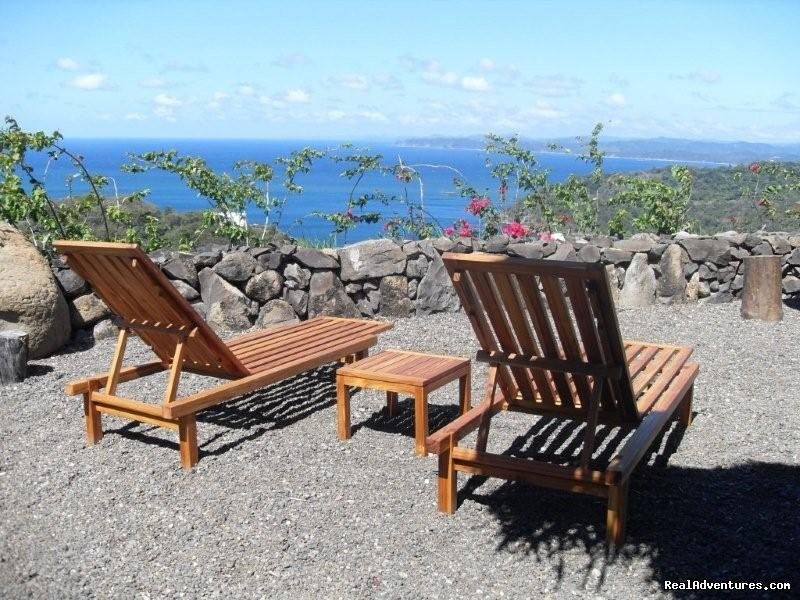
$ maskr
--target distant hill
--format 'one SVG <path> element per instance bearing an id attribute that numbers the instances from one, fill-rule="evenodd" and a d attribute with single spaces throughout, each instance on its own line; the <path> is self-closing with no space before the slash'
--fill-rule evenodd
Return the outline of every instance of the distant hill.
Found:
<path id="1" fill-rule="evenodd" d="M 614 139 L 600 137 L 600 148 L 610 156 L 637 158 L 708 162 L 732 165 L 766 160 L 779 161 L 800 161 L 800 144 L 768 144 L 764 143 L 707 141 L 672 138 Z M 485 144 L 484 136 L 477 136 L 454 137 L 440 136 L 409 138 L 397 142 L 399 146 L 464 149 L 482 149 Z M 524 145 L 536 152 L 549 151 L 549 144 L 556 144 L 565 148 L 574 153 L 579 153 L 583 150 L 574 138 L 562 138 L 550 140 L 540 140 L 521 138 Z"/>

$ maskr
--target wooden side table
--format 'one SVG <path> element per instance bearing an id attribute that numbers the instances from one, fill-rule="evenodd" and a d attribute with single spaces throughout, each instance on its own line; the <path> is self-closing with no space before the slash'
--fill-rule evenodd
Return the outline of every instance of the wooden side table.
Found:
<path id="1" fill-rule="evenodd" d="M 346 440 L 351 437 L 350 396 L 348 386 L 382 390 L 387 391 L 387 406 L 390 417 L 395 414 L 398 392 L 413 394 L 415 415 L 415 447 L 417 456 L 427 456 L 425 444 L 428 434 L 428 393 L 459 379 L 459 401 L 461 415 L 470 409 L 471 387 L 471 371 L 469 359 L 397 350 L 388 350 L 340 368 L 337 372 L 337 431 L 339 439 Z"/>

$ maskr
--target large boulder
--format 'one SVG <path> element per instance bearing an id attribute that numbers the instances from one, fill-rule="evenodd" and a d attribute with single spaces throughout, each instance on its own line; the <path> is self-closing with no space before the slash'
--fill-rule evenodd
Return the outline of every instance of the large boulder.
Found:
<path id="1" fill-rule="evenodd" d="M 670 244 L 661 256 L 660 265 L 661 276 L 658 281 L 657 292 L 659 299 L 663 302 L 668 304 L 684 302 L 686 292 L 686 280 L 683 268 L 684 252 L 678 244 Z"/>
<path id="2" fill-rule="evenodd" d="M 291 305 L 284 300 L 276 299 L 268 302 L 261 308 L 255 325 L 260 328 L 267 328 L 279 325 L 299 322 L 299 319 Z"/>
<path id="3" fill-rule="evenodd" d="M 437 254 L 430 263 L 425 275 L 418 284 L 415 304 L 419 314 L 430 314 L 436 312 L 459 310 L 460 302 L 441 257 Z"/>
<path id="4" fill-rule="evenodd" d="M 262 304 L 281 295 L 284 281 L 283 276 L 275 270 L 267 270 L 258 273 L 249 279 L 246 285 L 245 290 L 246 295 L 252 299 Z"/>
<path id="5" fill-rule="evenodd" d="M 199 282 L 197 272 L 192 256 L 188 254 L 176 254 L 163 263 L 162 269 L 169 279 L 183 281 L 194 288 L 198 288 Z"/>
<path id="6" fill-rule="evenodd" d="M 691 260 L 695 262 L 711 262 L 717 265 L 724 266 L 728 264 L 731 258 L 730 247 L 730 242 L 726 239 L 692 238 L 679 239 L 679 244 L 686 250 Z"/>
<path id="7" fill-rule="evenodd" d="M 620 295 L 620 307 L 629 308 L 648 306 L 654 304 L 656 289 L 656 280 L 654 272 L 648 263 L 647 254 L 643 253 L 636 253 L 626 271 L 624 282 Z"/>
<path id="8" fill-rule="evenodd" d="M 383 239 L 362 242 L 342 248 L 339 253 L 341 264 L 341 280 L 347 282 L 375 278 L 404 273 L 405 271 L 407 257 L 400 246 L 388 239 Z"/>
<path id="9" fill-rule="evenodd" d="M 321 271 L 314 273 L 311 277 L 308 301 L 308 313 L 310 318 L 322 315 L 333 316 L 358 317 L 361 313 L 353 301 L 347 294 L 341 281 L 333 271 Z"/>
<path id="10" fill-rule="evenodd" d="M 111 312 L 107 305 L 98 297 L 93 292 L 73 299 L 71 309 L 71 319 L 72 327 L 76 329 L 80 329 L 84 328 L 110 316 Z"/>
<path id="11" fill-rule="evenodd" d="M 256 267 L 256 261 L 251 255 L 244 252 L 233 252 L 224 256 L 213 268 L 215 272 L 226 280 L 233 283 L 238 284 L 246 282 L 254 272 Z"/>
<path id="12" fill-rule="evenodd" d="M 236 332 L 248 329 L 252 325 L 253 307 L 250 300 L 238 289 L 229 283 L 210 268 L 205 268 L 199 274 L 202 301 L 205 308 L 206 319 L 212 327 L 218 330 Z"/>
<path id="13" fill-rule="evenodd" d="M 290 289 L 306 289 L 309 285 L 311 277 L 311 271 L 298 265 L 297 263 L 291 263 L 286 266 L 283 273 L 286 287 Z"/>
<path id="14" fill-rule="evenodd" d="M 71 333 L 70 315 L 68 306 L 47 261 L 38 251 L 17 229 L 6 223 L 0 221 L 0 330 L 22 329 L 28 333 L 28 352 L 30 358 L 39 358 L 53 353 L 69 340 Z"/>
<path id="15" fill-rule="evenodd" d="M 392 275 L 382 278 L 379 286 L 380 296 L 380 313 L 385 316 L 398 317 L 408 317 L 412 307 L 412 303 L 409 297 L 408 288 L 408 279 L 402 275 Z"/>
<path id="16" fill-rule="evenodd" d="M 312 248 L 298 248 L 293 255 L 296 260 L 305 266 L 314 269 L 334 269 L 339 268 L 339 262 L 336 257 L 326 252 Z"/>

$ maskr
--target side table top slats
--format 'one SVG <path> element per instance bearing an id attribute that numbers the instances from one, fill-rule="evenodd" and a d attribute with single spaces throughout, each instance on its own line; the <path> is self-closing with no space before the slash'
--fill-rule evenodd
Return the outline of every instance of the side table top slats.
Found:
<path id="1" fill-rule="evenodd" d="M 378 354 L 340 368 L 338 373 L 342 375 L 370 379 L 380 379 L 414 385 L 423 386 L 464 369 L 470 363 L 469 359 L 458 357 L 427 354 L 415 352 L 396 350 L 387 350 Z"/>

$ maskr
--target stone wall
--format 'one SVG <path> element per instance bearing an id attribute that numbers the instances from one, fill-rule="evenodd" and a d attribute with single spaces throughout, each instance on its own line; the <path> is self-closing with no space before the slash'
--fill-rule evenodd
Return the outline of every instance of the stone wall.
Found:
<path id="1" fill-rule="evenodd" d="M 338 249 L 320 250 L 289 245 L 229 250 L 216 249 L 190 254 L 162 250 L 150 255 L 180 292 L 217 330 L 235 332 L 323 315 L 404 317 L 459 309 L 459 303 L 440 256 L 445 251 L 501 253 L 520 257 L 604 262 L 618 303 L 621 308 L 695 301 L 716 303 L 732 301 L 742 289 L 742 258 L 751 255 L 782 255 L 784 266 L 783 291 L 786 298 L 800 294 L 800 234 L 726 232 L 713 236 L 637 234 L 625 240 L 599 236 L 551 242 L 514 242 L 501 235 L 485 241 L 464 238 L 411 241 L 399 244 L 387 239 L 363 242 Z M 74 330 L 91 328 L 96 338 L 115 333 L 106 307 L 91 291 L 86 283 L 57 259 L 52 266 L 69 302 Z"/>

